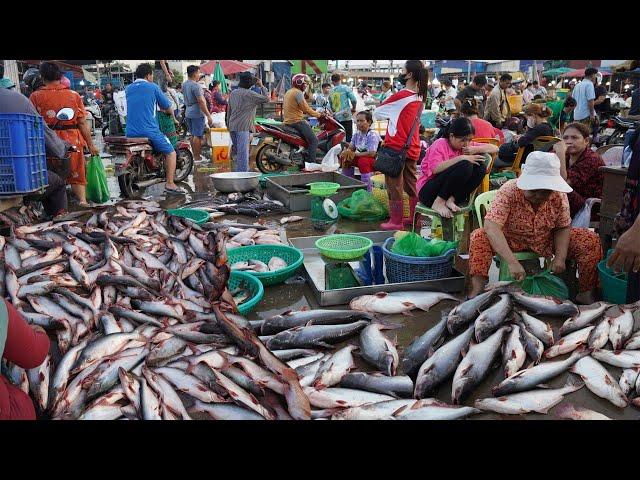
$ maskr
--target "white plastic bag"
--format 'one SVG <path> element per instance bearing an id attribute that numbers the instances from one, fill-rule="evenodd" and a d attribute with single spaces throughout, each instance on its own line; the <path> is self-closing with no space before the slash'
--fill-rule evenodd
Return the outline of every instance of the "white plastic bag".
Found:
<path id="1" fill-rule="evenodd" d="M 340 166 L 339 156 L 342 151 L 342 146 L 339 144 L 330 149 L 324 157 L 320 165 L 313 163 L 305 163 L 305 169 L 313 171 L 320 170 L 324 172 L 330 172 L 337 171 Z"/>
<path id="2" fill-rule="evenodd" d="M 585 202 L 584 206 L 578 211 L 571 222 L 571 226 L 575 228 L 589 228 L 591 219 L 591 212 L 593 205 L 597 203 L 601 203 L 601 199 L 595 198 L 588 198 Z"/>

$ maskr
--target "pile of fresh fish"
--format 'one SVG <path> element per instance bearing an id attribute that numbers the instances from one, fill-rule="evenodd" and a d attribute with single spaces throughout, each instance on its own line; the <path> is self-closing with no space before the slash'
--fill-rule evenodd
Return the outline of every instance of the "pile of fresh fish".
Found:
<path id="1" fill-rule="evenodd" d="M 273 214 L 288 213 L 289 209 L 285 207 L 282 203 L 276 200 L 271 200 L 259 192 L 256 191 L 243 194 L 239 192 L 231 193 L 227 195 L 221 194 L 206 200 L 202 200 L 191 202 L 185 205 L 186 208 L 196 208 L 205 210 L 211 212 L 218 212 L 226 214 L 241 215 L 256 217 L 266 214 Z"/>
<path id="2" fill-rule="evenodd" d="M 49 222 L 14 228 L 11 238 L 0 237 L 2 255 L 0 293 L 7 296 L 28 321 L 45 329 L 53 340 L 50 354 L 40 367 L 27 371 L 3 361 L 2 372 L 15 384 L 31 394 L 42 416 L 57 419 L 144 419 L 235 418 L 242 419 L 311 418 L 310 405 L 294 369 L 272 354 L 257 337 L 250 322 L 234 313 L 236 305 L 227 285 L 230 270 L 226 262 L 225 243 L 229 231 L 207 224 L 199 226 L 186 219 L 166 215 L 156 202 L 128 201 L 92 216 L 88 221 Z M 289 359 L 301 355 L 293 352 Z"/>
<path id="3" fill-rule="evenodd" d="M 268 264 L 256 259 L 251 259 L 247 261 L 236 262 L 231 266 L 231 270 L 243 271 L 266 272 L 274 272 L 282 269 L 288 266 L 287 262 L 283 259 L 274 255 L 269 261 Z"/>
<path id="4" fill-rule="evenodd" d="M 9 227 L 18 227 L 35 223 L 39 221 L 44 215 L 44 210 L 33 205 L 24 205 L 17 207 L 11 207 L 0 212 L 0 226 Z"/>

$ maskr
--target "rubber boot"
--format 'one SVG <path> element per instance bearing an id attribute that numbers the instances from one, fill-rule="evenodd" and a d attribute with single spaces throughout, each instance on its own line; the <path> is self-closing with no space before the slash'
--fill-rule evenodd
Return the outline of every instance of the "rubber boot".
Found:
<path id="1" fill-rule="evenodd" d="M 418 202 L 418 198 L 410 198 L 409 201 L 409 211 L 410 209 L 409 215 L 411 215 L 407 218 L 403 218 L 403 224 L 405 228 L 412 228 L 413 224 L 414 212 L 415 214 L 415 208 Z M 420 218 L 416 219 L 416 224 L 419 225 L 419 219 Z"/>
<path id="2" fill-rule="evenodd" d="M 386 230 L 403 230 L 403 225 L 402 221 L 403 217 L 403 201 L 401 200 L 399 201 L 389 201 L 390 218 L 389 222 L 383 223 L 380 226 L 381 229 Z"/>
<path id="3" fill-rule="evenodd" d="M 371 178 L 374 174 L 374 172 L 370 172 L 372 173 L 361 173 L 361 181 L 366 184 L 367 190 L 370 193 L 372 193 L 372 183 Z"/>
<path id="4" fill-rule="evenodd" d="M 384 268 L 384 260 L 383 251 L 381 246 L 374 246 L 372 247 L 374 259 L 373 274 L 373 280 L 375 285 L 380 285 L 385 283 Z"/>
<path id="5" fill-rule="evenodd" d="M 371 252 L 367 251 L 360 262 L 361 267 L 355 271 L 361 281 L 364 285 L 369 286 L 373 284 L 373 280 L 371 258 L 370 253 Z"/>
<path id="6" fill-rule="evenodd" d="M 353 167 L 348 167 L 346 168 L 342 168 L 342 174 L 351 178 L 355 178 L 355 168 Z"/>

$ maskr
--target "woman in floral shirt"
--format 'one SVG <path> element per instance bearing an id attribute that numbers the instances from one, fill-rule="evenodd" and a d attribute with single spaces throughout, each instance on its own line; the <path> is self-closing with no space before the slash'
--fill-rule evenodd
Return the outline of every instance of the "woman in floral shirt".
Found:
<path id="1" fill-rule="evenodd" d="M 603 185 L 603 173 L 599 170 L 605 164 L 600 155 L 592 151 L 589 144 L 590 131 L 588 127 L 583 124 L 575 122 L 566 126 L 563 132 L 563 141 L 558 146 L 559 150 L 566 147 L 565 163 L 561 165 L 561 175 L 574 190 L 568 194 L 571 218 L 573 218 L 584 205 L 587 198 L 601 198 Z M 596 204 L 591 212 L 591 219 L 597 221 L 599 208 Z"/>

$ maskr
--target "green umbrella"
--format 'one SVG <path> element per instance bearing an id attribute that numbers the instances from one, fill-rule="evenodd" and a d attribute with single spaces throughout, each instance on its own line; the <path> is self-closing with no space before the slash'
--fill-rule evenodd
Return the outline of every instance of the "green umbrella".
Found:
<path id="1" fill-rule="evenodd" d="M 228 88 L 224 74 L 220 62 L 218 61 L 216 65 L 216 67 L 213 74 L 213 78 L 214 80 L 218 80 L 220 83 L 220 89 L 221 93 L 225 94 L 229 92 L 229 88 Z"/>

